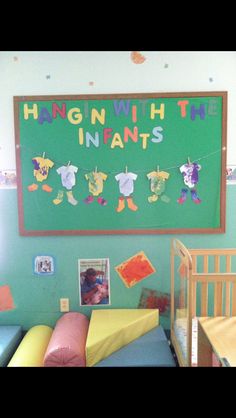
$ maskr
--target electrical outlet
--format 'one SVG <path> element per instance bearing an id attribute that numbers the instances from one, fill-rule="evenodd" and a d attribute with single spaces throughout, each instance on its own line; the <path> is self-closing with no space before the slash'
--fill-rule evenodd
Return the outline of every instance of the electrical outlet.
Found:
<path id="1" fill-rule="evenodd" d="M 63 312 L 68 312 L 69 310 L 69 298 L 61 298 L 60 301 L 60 311 Z"/>

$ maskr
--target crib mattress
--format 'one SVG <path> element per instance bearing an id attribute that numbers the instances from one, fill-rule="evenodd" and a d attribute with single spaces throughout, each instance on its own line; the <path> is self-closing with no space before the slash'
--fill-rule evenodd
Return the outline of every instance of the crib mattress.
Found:
<path id="1" fill-rule="evenodd" d="M 175 322 L 174 326 L 175 334 L 180 345 L 181 351 L 186 360 L 187 354 L 187 319 L 185 318 L 178 318 Z M 192 348 L 191 363 L 192 367 L 196 367 L 198 364 L 198 324 L 197 317 L 196 317 L 192 319 Z M 213 351 L 212 356 L 212 366 L 215 367 L 219 367 L 220 363 L 217 357 Z"/>
<path id="2" fill-rule="evenodd" d="M 187 319 L 185 318 L 177 318 L 174 324 L 174 329 L 176 337 L 180 345 L 181 350 L 184 357 L 186 360 L 187 354 Z M 192 366 L 197 366 L 197 337 L 198 327 L 197 318 L 193 318 L 192 321 L 192 353 L 191 358 Z"/>

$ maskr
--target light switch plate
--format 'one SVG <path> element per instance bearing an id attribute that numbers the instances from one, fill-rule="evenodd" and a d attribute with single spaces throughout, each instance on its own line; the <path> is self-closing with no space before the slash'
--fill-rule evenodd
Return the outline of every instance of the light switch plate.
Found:
<path id="1" fill-rule="evenodd" d="M 60 311 L 63 312 L 69 312 L 69 298 L 61 298 L 60 301 Z"/>

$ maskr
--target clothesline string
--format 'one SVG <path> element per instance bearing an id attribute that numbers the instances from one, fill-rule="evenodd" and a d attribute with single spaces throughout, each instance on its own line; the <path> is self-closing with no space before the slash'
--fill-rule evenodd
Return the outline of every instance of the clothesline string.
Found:
<path id="1" fill-rule="evenodd" d="M 200 161 L 200 160 L 208 158 L 220 152 L 226 148 L 219 148 L 219 149 L 204 155 L 191 161 L 192 163 Z M 168 171 L 180 168 L 183 164 L 183 160 L 180 164 L 174 166 L 166 167 L 161 167 L 159 164 L 159 170 L 162 171 Z M 29 147 L 23 146 L 19 146 L 19 148 L 24 149 L 28 152 L 35 155 L 38 154 L 38 156 L 42 155 L 42 151 L 37 153 L 36 153 L 31 149 Z M 53 160 L 55 169 L 56 168 L 62 166 L 67 166 L 68 162 L 57 161 Z M 139 170 L 134 169 L 136 168 L 132 168 L 132 172 L 134 172 L 138 174 L 145 173 L 150 170 L 150 167 L 145 169 Z M 95 167 L 91 168 L 80 167 L 82 166 L 78 167 L 80 171 L 89 172 L 93 171 Z M 106 174 L 116 174 L 120 172 L 122 170 L 118 169 L 120 170 L 112 171 L 106 171 Z M 46 159 L 47 157 L 47 152 L 46 154 Z"/>

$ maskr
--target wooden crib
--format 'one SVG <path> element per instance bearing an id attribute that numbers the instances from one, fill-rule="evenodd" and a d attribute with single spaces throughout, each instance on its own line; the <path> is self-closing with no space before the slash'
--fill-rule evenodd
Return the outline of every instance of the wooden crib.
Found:
<path id="1" fill-rule="evenodd" d="M 180 240 L 173 239 L 171 245 L 171 341 L 176 353 L 178 360 L 180 366 L 192 366 L 193 325 L 195 317 L 224 316 L 228 317 L 236 315 L 236 249 L 187 249 Z"/>

